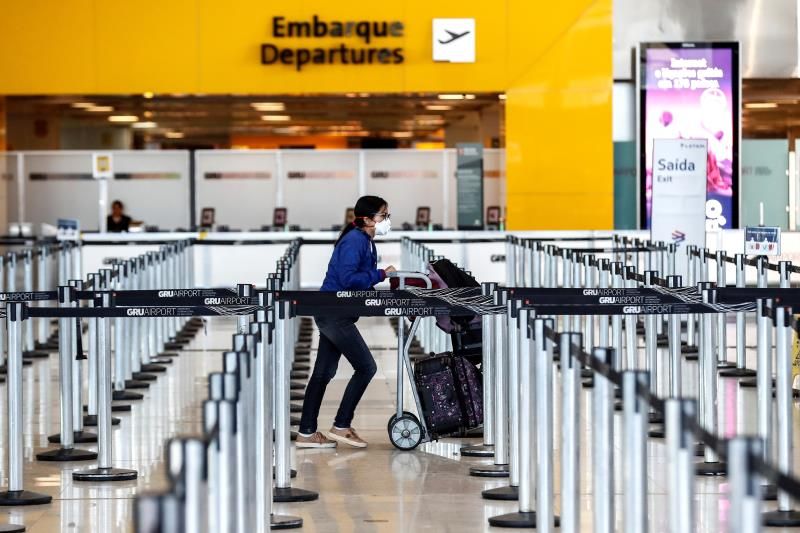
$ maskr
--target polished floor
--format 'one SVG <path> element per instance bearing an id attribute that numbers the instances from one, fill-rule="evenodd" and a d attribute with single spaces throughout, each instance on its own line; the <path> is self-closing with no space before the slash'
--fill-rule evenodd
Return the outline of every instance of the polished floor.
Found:
<path id="1" fill-rule="evenodd" d="M 481 490 L 506 484 L 506 480 L 490 480 L 467 476 L 468 467 L 488 461 L 484 459 L 461 458 L 457 453 L 463 441 L 452 439 L 424 445 L 414 452 L 398 452 L 388 442 L 385 425 L 394 408 L 396 380 L 395 336 L 387 319 L 363 319 L 359 325 L 378 362 L 378 372 L 360 406 L 353 426 L 371 443 L 368 449 L 302 450 L 294 454 L 298 476 L 293 486 L 319 491 L 320 499 L 314 502 L 276 505 L 275 513 L 302 516 L 306 532 L 476 532 L 489 530 L 487 518 L 517 510 L 514 502 L 489 502 L 480 498 Z M 134 402 L 131 413 L 115 413 L 123 422 L 114 432 L 114 465 L 138 470 L 140 478 L 133 482 L 100 484 L 72 482 L 71 473 L 90 465 L 75 463 L 58 464 L 36 462 L 33 455 L 48 447 L 47 436 L 58 431 L 57 362 L 55 356 L 24 369 L 25 410 L 25 488 L 54 496 L 52 505 L 0 510 L 0 522 L 24 523 L 34 533 L 101 532 L 132 532 L 132 507 L 135 494 L 164 487 L 166 482 L 163 470 L 164 444 L 171 436 L 196 432 L 201 424 L 199 405 L 206 393 L 206 375 L 220 368 L 220 352 L 229 347 L 235 323 L 228 319 L 215 319 L 148 391 L 143 401 Z M 720 434 L 753 433 L 755 426 L 755 389 L 740 389 L 734 379 L 719 379 Z M 728 532 L 729 501 L 726 478 L 696 478 L 697 532 Z M 668 531 L 665 448 L 663 441 L 651 440 L 648 446 L 649 531 Z M 581 459 L 581 523 L 583 531 L 591 531 L 592 519 L 590 442 L 591 426 L 589 390 L 583 390 L 581 405 L 582 448 Z M 344 359 L 337 375 L 329 387 L 319 421 L 321 430 L 329 427 L 351 370 Z M 616 530 L 623 530 L 620 416 L 616 416 Z M 559 411 L 555 409 L 556 514 L 560 508 L 558 471 Z M 696 363 L 685 362 L 686 394 L 696 391 Z M 0 442 L 0 483 L 7 484 L 5 437 Z M 5 385 L 0 385 L 0 421 L 5 435 L 6 406 Z M 800 410 L 794 408 L 795 436 L 800 435 Z M 749 366 L 754 367 L 754 349 L 748 350 Z M 752 330 L 747 344 L 755 344 Z"/>

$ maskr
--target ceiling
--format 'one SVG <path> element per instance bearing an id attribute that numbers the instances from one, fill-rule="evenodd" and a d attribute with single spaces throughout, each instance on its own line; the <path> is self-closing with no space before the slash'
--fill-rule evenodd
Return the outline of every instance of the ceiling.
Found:
<path id="1" fill-rule="evenodd" d="M 442 141 L 444 127 L 477 112 L 499 112 L 502 101 L 497 93 L 460 95 L 347 93 L 335 95 L 269 96 L 247 95 L 154 95 L 150 94 L 93 96 L 76 95 L 8 97 L 8 119 L 29 120 L 56 118 L 63 123 L 101 127 L 113 126 L 131 128 L 139 142 L 169 141 L 173 144 L 209 144 L 218 147 L 229 147 L 232 138 L 274 136 L 305 136 L 328 135 L 352 138 L 391 138 L 407 141 Z M 114 116 L 128 116 L 125 123 L 110 123 Z"/>
<path id="2" fill-rule="evenodd" d="M 742 115 L 743 137 L 752 138 L 785 138 L 792 139 L 800 137 L 800 79 L 753 79 L 745 80 L 743 84 L 743 106 Z"/>

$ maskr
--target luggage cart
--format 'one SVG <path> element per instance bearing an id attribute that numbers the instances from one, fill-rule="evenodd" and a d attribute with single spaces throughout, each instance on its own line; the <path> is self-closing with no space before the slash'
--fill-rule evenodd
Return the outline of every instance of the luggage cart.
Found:
<path id="1" fill-rule="evenodd" d="M 397 372 L 397 398 L 396 411 L 389 419 L 387 428 L 390 441 L 398 449 L 408 451 L 415 449 L 419 444 L 430 441 L 430 435 L 427 429 L 421 404 L 415 382 L 413 369 L 409 354 L 409 350 L 415 334 L 421 322 L 421 318 L 413 320 L 406 335 L 406 327 L 404 317 L 400 315 L 398 327 Z M 423 274 L 415 272 L 392 272 L 387 277 L 399 279 L 398 289 L 406 288 L 406 280 L 415 279 L 424 281 L 427 289 L 432 288 L 432 283 L 429 277 Z M 404 398 L 404 371 L 407 373 L 418 415 L 403 410 Z"/>

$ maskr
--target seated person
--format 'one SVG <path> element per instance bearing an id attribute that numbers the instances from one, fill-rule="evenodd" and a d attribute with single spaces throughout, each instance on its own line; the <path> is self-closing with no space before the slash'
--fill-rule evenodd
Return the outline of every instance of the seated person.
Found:
<path id="1" fill-rule="evenodd" d="M 124 214 L 124 204 L 119 200 L 115 200 L 112 204 L 111 214 L 107 218 L 107 232 L 128 232 L 131 224 L 131 218 Z"/>

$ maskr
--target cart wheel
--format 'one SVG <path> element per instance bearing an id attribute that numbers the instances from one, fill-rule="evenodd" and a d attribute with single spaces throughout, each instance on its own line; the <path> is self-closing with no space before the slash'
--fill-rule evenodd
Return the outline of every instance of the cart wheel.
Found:
<path id="1" fill-rule="evenodd" d="M 391 435 L 391 429 L 392 425 L 397 417 L 396 413 L 395 413 L 393 414 L 392 414 L 387 424 L 387 430 Z M 419 425 L 419 420 L 414 413 L 409 412 L 407 411 L 403 411 L 403 416 L 408 416 L 413 418 Z"/>
<path id="2" fill-rule="evenodd" d="M 389 435 L 390 440 L 395 447 L 401 450 L 408 451 L 412 450 L 418 446 L 422 440 L 423 436 L 423 430 L 419 422 L 414 415 L 406 414 L 390 422 Z"/>

